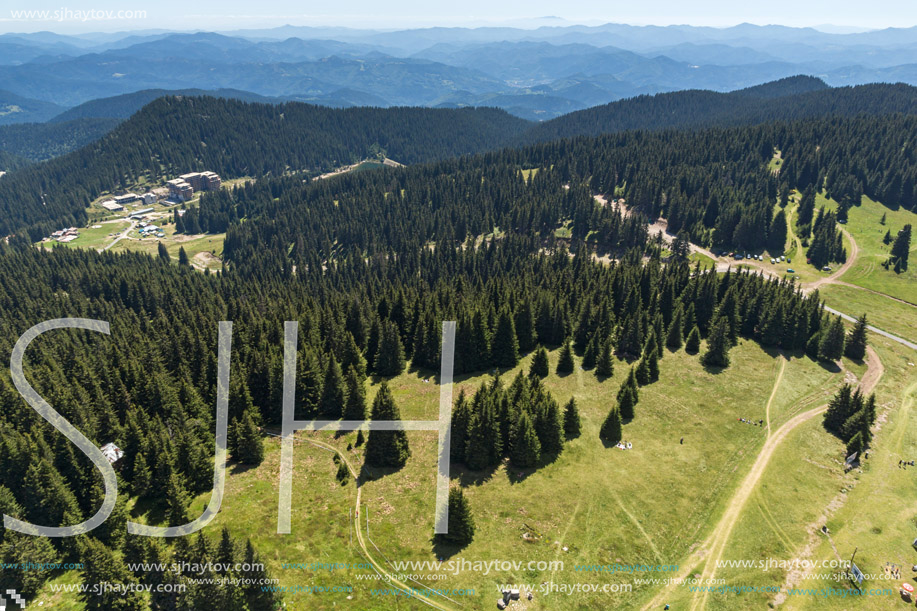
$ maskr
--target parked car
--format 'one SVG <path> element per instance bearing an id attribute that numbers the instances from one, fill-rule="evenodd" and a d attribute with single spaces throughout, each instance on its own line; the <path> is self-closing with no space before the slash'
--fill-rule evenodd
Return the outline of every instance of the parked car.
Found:
<path id="1" fill-rule="evenodd" d="M 787 269 L 787 271 L 788 273 L 793 274 L 795 273 L 795 270 L 791 268 Z"/>
<path id="2" fill-rule="evenodd" d="M 831 267 L 827 265 L 825 265 L 824 267 L 823 265 L 822 271 L 828 272 L 831 271 Z"/>

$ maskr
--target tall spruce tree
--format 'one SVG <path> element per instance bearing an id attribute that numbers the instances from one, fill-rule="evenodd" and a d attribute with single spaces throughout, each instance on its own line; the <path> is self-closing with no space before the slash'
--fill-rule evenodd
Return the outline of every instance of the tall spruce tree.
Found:
<path id="1" fill-rule="evenodd" d="M 355 368 L 352 366 L 347 370 L 346 383 L 346 394 L 347 398 L 343 415 L 344 420 L 366 420 L 366 406 L 364 385 L 363 381 Z"/>
<path id="2" fill-rule="evenodd" d="M 908 270 L 908 260 L 910 248 L 912 226 L 908 223 L 898 233 L 895 239 L 890 252 L 890 256 L 886 264 L 886 268 L 892 267 L 897 274 Z"/>
<path id="3" fill-rule="evenodd" d="M 698 327 L 696 325 L 692 327 L 685 343 L 685 351 L 690 354 L 696 354 L 699 352 L 701 339 Z"/>
<path id="4" fill-rule="evenodd" d="M 93 537 L 86 536 L 79 542 L 83 584 L 91 585 L 98 584 L 120 585 L 124 589 L 107 591 L 103 588 L 100 592 L 94 592 L 91 587 L 81 596 L 86 609 L 94 611 L 141 611 L 147 608 L 145 601 L 139 590 L 139 584 L 118 554 Z"/>
<path id="5" fill-rule="evenodd" d="M 398 375 L 404 371 L 405 363 L 404 347 L 401 341 L 400 332 L 397 325 L 391 321 L 385 321 L 382 326 L 378 350 L 374 359 L 374 369 L 377 374 L 388 377 Z"/>
<path id="6" fill-rule="evenodd" d="M 509 368 L 513 367 L 518 363 L 519 357 L 519 346 L 513 318 L 508 309 L 504 308 L 500 314 L 492 342 L 491 353 L 493 364 L 499 367 Z"/>
<path id="7" fill-rule="evenodd" d="M 595 372 L 598 377 L 603 378 L 608 378 L 613 375 L 614 365 L 614 358 L 612 352 L 611 340 L 606 338 L 601 344 L 601 348 L 596 363 L 596 368 Z"/>
<path id="8" fill-rule="evenodd" d="M 254 422 L 250 414 L 247 410 L 238 421 L 235 422 L 236 430 L 235 434 L 236 442 L 236 452 L 234 457 L 241 463 L 251 465 L 258 465 L 263 461 L 264 455 L 263 442 L 260 431 Z"/>
<path id="9" fill-rule="evenodd" d="M 535 467 L 541 459 L 541 446 L 532 421 L 527 412 L 523 411 L 517 420 L 512 430 L 511 439 L 511 461 L 514 466 L 524 468 Z"/>
<path id="10" fill-rule="evenodd" d="M 326 417 L 330 419 L 337 419 L 341 418 L 346 401 L 346 389 L 340 366 L 333 355 L 329 355 L 328 362 L 325 370 L 322 387 L 322 392 L 319 404 L 319 410 Z"/>
<path id="11" fill-rule="evenodd" d="M 449 489 L 448 504 L 448 515 L 447 528 L 448 532 L 437 537 L 450 543 L 464 547 L 472 542 L 475 532 L 475 525 L 469 502 L 465 497 L 462 489 L 456 485 Z"/>
<path id="12" fill-rule="evenodd" d="M 729 328 L 727 320 L 723 317 L 719 317 L 714 324 L 707 342 L 707 350 L 701 358 L 702 365 L 713 367 L 728 367 L 730 361 L 728 354 L 731 344 L 729 337 Z"/>
<path id="13" fill-rule="evenodd" d="M 820 360 L 827 361 L 836 361 L 841 358 L 844 352 L 845 336 L 845 332 L 841 318 L 838 316 L 832 321 L 824 332 L 819 343 L 818 355 Z"/>
<path id="14" fill-rule="evenodd" d="M 611 409 L 603 423 L 600 432 L 600 438 L 607 443 L 615 444 L 622 440 L 622 419 L 617 405 Z"/>
<path id="15" fill-rule="evenodd" d="M 857 321 L 854 328 L 848 336 L 845 342 L 844 354 L 849 358 L 855 360 L 861 360 L 865 357 L 867 344 L 867 318 L 865 312 Z"/>
<path id="16" fill-rule="evenodd" d="M 572 439 L 578 437 L 581 432 L 581 425 L 579 411 L 575 399 L 571 397 L 570 401 L 564 406 L 564 433 L 567 439 Z"/>
<path id="17" fill-rule="evenodd" d="M 535 377 L 544 378 L 548 376 L 549 372 L 549 367 L 548 354 L 544 347 L 539 346 L 537 350 L 535 351 L 530 368 L 529 375 Z"/>
<path id="18" fill-rule="evenodd" d="M 564 375 L 572 373 L 574 370 L 574 361 L 572 348 L 570 340 L 568 338 L 564 343 L 560 353 L 558 363 L 556 367 L 556 373 L 559 375 Z"/>
<path id="19" fill-rule="evenodd" d="M 391 431 L 381 430 L 371 430 L 366 444 L 365 455 L 367 463 L 376 467 L 402 467 L 407 461 L 411 454 L 408 443 L 406 432 L 400 429 Z M 373 402 L 371 412 L 371 421 L 393 421 L 401 420 L 400 412 L 395 402 L 387 383 L 383 381 Z"/>

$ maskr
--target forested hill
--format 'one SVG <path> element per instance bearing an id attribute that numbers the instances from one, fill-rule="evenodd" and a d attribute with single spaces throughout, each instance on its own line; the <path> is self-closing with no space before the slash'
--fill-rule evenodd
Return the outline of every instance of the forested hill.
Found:
<path id="1" fill-rule="evenodd" d="M 34 240 L 63 225 L 83 225 L 86 205 L 103 192 L 135 184 L 141 177 L 170 178 L 188 171 L 210 169 L 226 177 L 277 175 L 300 170 L 314 171 L 329 170 L 381 152 L 404 164 L 432 161 L 498 147 L 531 125 L 498 109 L 357 108 L 335 109 L 298 103 L 271 105 L 208 97 L 166 97 L 157 99 L 101 139 L 67 155 L 8 174 L 0 183 L 0 236 L 28 228 Z"/>
<path id="2" fill-rule="evenodd" d="M 532 143 L 582 135 L 589 136 L 639 129 L 647 129 L 720 127 L 756 124 L 779 120 L 792 120 L 823 117 L 850 117 L 862 114 L 879 115 L 917 112 L 917 88 L 903 84 L 874 84 L 851 87 L 812 89 L 812 77 L 794 77 L 752 88 L 728 93 L 699 90 L 693 90 L 637 97 L 571 113 L 535 126 L 518 139 L 518 143 Z"/>
<path id="3" fill-rule="evenodd" d="M 59 123 L 23 123 L 0 126 L 0 150 L 33 161 L 43 161 L 80 148 L 100 138 L 120 123 L 120 119 L 106 118 L 81 118 Z M 0 170 L 12 169 L 0 165 Z"/>
<path id="4" fill-rule="evenodd" d="M 226 178 L 274 176 L 293 171 L 325 171 L 381 152 L 402 163 L 412 164 L 440 160 L 466 154 L 578 136 L 627 131 L 736 126 L 805 119 L 867 115 L 912 114 L 917 112 L 917 88 L 905 85 L 871 85 L 831 89 L 812 77 L 798 77 L 730 93 L 688 91 L 636 98 L 572 114 L 537 126 L 497 109 L 356 108 L 334 109 L 298 103 L 264 104 L 209 97 L 165 97 L 154 100 L 103 138 L 67 155 L 9 173 L 0 183 L 0 236 L 27 229 L 33 241 L 64 225 L 83 225 L 86 205 L 103 192 L 131 187 L 144 177 L 156 182 L 193 170 L 212 169 Z M 35 158 L 46 151 L 40 150 L 20 155 Z M 895 195 L 892 199 L 907 201 L 908 196 Z"/>
<path id="5" fill-rule="evenodd" d="M 280 100 L 237 89 L 220 89 L 214 90 L 192 89 L 173 90 L 159 89 L 146 89 L 130 93 L 109 97 L 94 99 L 69 109 L 52 118 L 49 122 L 64 122 L 82 118 L 105 118 L 126 119 L 154 100 L 165 96 L 192 96 L 199 97 L 206 96 L 233 99 L 249 102 L 274 103 Z"/>
<path id="6" fill-rule="evenodd" d="M 846 210 L 865 194 L 890 206 L 914 207 L 917 200 L 917 163 L 910 140 L 917 131 L 917 116 L 897 116 L 824 119 L 694 131 L 628 132 L 595 138 L 569 139 L 399 170 L 352 174 L 330 181 L 307 183 L 291 178 L 265 180 L 231 193 L 204 194 L 200 208 L 187 212 L 182 223 L 193 223 L 189 233 L 227 231 L 223 255 L 231 271 L 256 278 L 268 270 L 287 275 L 322 274 L 325 267 L 340 258 L 386 257 L 389 250 L 414 251 L 434 240 L 463 241 L 495 231 L 549 239 L 562 223 L 575 241 L 584 241 L 599 252 L 619 252 L 640 244 L 644 218 L 666 217 L 671 233 L 683 232 L 695 244 L 782 251 L 787 227 L 774 222 L 774 204 L 786 201 L 790 189 L 822 188 Z M 620 219 L 612 206 L 597 206 L 593 193 L 624 197 L 630 214 Z M 777 147 L 785 159 L 779 174 L 767 168 Z M 825 238 L 840 239 L 831 220 Z M 524 180 L 522 168 L 532 169 L 530 180 Z"/>

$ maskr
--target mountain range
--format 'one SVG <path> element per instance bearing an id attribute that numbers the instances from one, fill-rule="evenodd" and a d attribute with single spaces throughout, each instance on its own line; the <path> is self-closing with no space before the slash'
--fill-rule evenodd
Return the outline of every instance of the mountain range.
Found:
<path id="1" fill-rule="evenodd" d="M 833 87 L 871 82 L 917 83 L 917 29 L 911 28 L 855 33 L 830 33 L 813 29 L 743 24 L 729 28 L 606 24 L 601 26 L 548 26 L 535 29 L 507 28 L 431 28 L 391 31 L 286 26 L 270 29 L 227 32 L 133 32 L 64 36 L 47 32 L 0 35 L 0 124 L 43 121 L 88 101 L 145 90 L 232 89 L 262 96 L 338 107 L 407 105 L 436 107 L 497 106 L 525 119 L 545 120 L 582 109 L 640 95 L 688 89 L 731 91 L 798 74 L 814 75 Z"/>

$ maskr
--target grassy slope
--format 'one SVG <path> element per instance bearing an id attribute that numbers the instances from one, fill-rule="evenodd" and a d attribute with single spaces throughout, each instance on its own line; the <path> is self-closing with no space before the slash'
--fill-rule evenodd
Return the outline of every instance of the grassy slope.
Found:
<path id="1" fill-rule="evenodd" d="M 872 336 L 871 340 L 885 366 L 885 372 L 877 388 L 877 401 L 880 408 L 879 427 L 870 457 L 861 470 L 852 471 L 838 497 L 844 502 L 827 522 L 834 543 L 843 559 L 848 559 L 857 547 L 856 562 L 865 573 L 882 575 L 885 562 L 894 562 L 901 566 L 902 579 L 890 581 L 874 578 L 863 585 L 866 589 L 891 587 L 895 592 L 902 581 L 914 583 L 910 569 L 915 557 L 911 542 L 915 538 L 914 519 L 917 508 L 914 493 L 916 470 L 897 468 L 898 459 L 917 459 L 917 369 L 910 365 L 916 359 L 913 352 L 890 341 Z M 903 603 L 896 593 L 889 597 L 865 597 L 857 599 L 834 597 L 795 596 L 788 600 L 788 608 L 874 609 L 879 608 L 892 608 Z M 818 536 L 813 559 L 828 560 L 835 557 L 829 541 L 823 536 Z M 828 579 L 809 579 L 798 585 L 802 588 L 841 587 L 845 584 Z"/>
<path id="2" fill-rule="evenodd" d="M 857 262 L 843 277 L 844 281 L 866 288 L 883 293 L 917 304 L 917 253 L 917 241 L 912 236 L 911 251 L 911 264 L 908 271 L 897 275 L 891 270 L 886 270 L 880 265 L 887 260 L 890 247 L 883 243 L 882 239 L 888 230 L 894 237 L 899 229 L 908 223 L 917 228 L 917 214 L 903 209 L 891 210 L 864 197 L 863 205 L 850 209 L 848 229 L 856 240 L 860 250 Z M 887 218 L 885 226 L 879 223 L 883 213 Z"/>
<path id="3" fill-rule="evenodd" d="M 452 473 L 464 481 L 478 526 L 475 542 L 456 556 L 471 560 L 564 560 L 565 571 L 476 574 L 469 572 L 425 584 L 437 587 L 474 588 L 477 596 L 464 603 L 478 609 L 495 596 L 498 582 L 630 583 L 630 577 L 574 572 L 575 563 L 677 563 L 708 531 L 763 441 L 764 429 L 737 422 L 738 417 L 761 418 L 775 380 L 776 360 L 754 344 L 745 342 L 732 352 L 733 367 L 719 374 L 706 373 L 695 358 L 682 353 L 670 354 L 662 361 L 662 380 L 643 389 L 635 421 L 625 426 L 625 438 L 635 445 L 630 452 L 604 448 L 597 438 L 598 429 L 627 370 L 620 362 L 613 379 L 599 383 L 591 372 L 578 371 L 567 377 L 550 376 L 546 383 L 561 403 L 574 395 L 581 406 L 584 430 L 554 463 L 532 473 L 502 466 L 488 473 Z M 328 452 L 302 444 L 296 447 L 292 536 L 275 535 L 279 444 L 271 439 L 266 462 L 258 468 L 230 475 L 222 512 L 206 532 L 213 534 L 225 523 L 237 536 L 250 536 L 284 585 L 354 585 L 354 603 L 362 609 L 394 609 L 392 598 L 372 596 L 368 590 L 381 584 L 355 579 L 359 571 L 337 572 L 280 569 L 281 562 L 359 562 L 359 554 L 349 544 L 347 513 L 354 500 L 353 483 L 341 488 L 334 479 L 334 466 Z M 411 432 L 412 458 L 404 469 L 366 484 L 363 497 L 369 508 L 371 538 L 390 560 L 435 560 L 431 547 L 436 444 L 434 433 Z M 392 383 L 404 418 L 435 418 L 439 391 L 428 372 L 399 375 Z M 788 365 L 786 396 L 779 395 L 772 411 L 773 425 L 790 416 L 796 398 L 832 382 L 830 374 L 804 358 Z M 595 608 L 609 603 L 609 594 L 537 596 L 533 609 Z M 345 602 L 346 594 L 301 594 L 290 595 L 287 602 L 308 604 L 310 609 L 325 609 Z M 647 588 L 615 598 L 615 603 L 632 607 L 652 592 Z M 520 535 L 531 528 L 545 535 L 538 543 L 524 543 Z M 479 376 L 459 380 L 456 387 L 472 391 L 483 379 Z M 398 598 L 399 608 L 421 608 L 421 603 Z M 344 448 L 355 433 L 333 442 Z M 206 495 L 195 500 L 195 510 L 203 507 Z M 360 452 L 353 451 L 354 462 L 360 462 Z"/>

